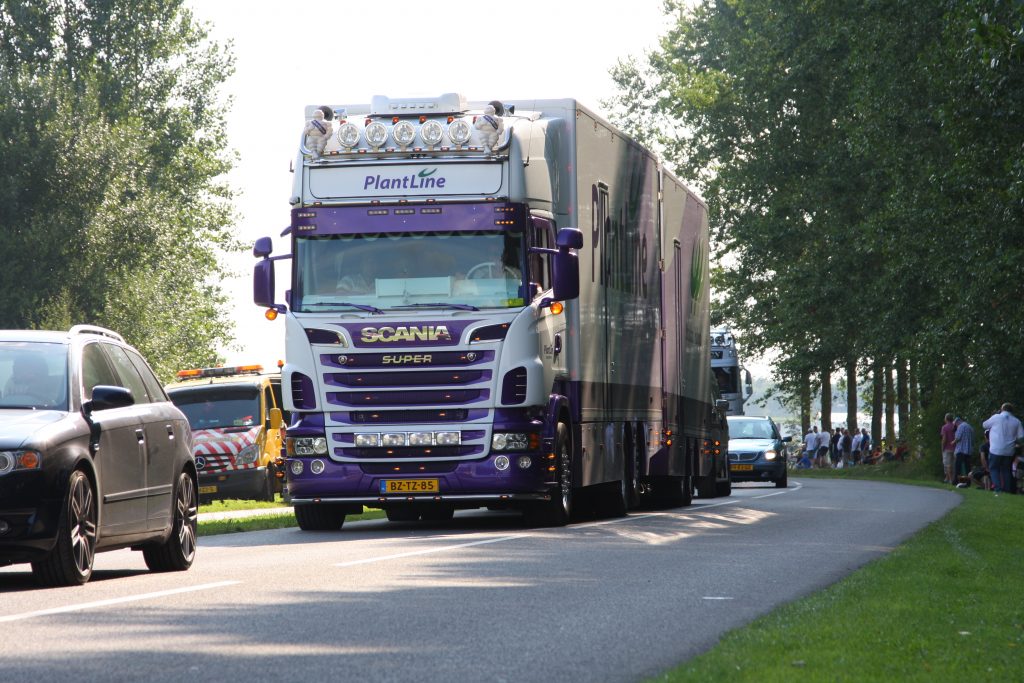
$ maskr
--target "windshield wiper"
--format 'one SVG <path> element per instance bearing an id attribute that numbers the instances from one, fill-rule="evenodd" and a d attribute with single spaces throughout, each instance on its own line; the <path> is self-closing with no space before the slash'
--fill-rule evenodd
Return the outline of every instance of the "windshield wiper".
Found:
<path id="1" fill-rule="evenodd" d="M 468 304 L 438 302 L 436 303 L 420 303 L 401 305 L 392 307 L 393 309 L 412 308 L 430 307 L 433 308 L 453 308 L 458 310 L 475 311 L 479 311 L 479 308 Z"/>
<path id="2" fill-rule="evenodd" d="M 346 306 L 355 308 L 362 311 L 377 314 L 383 314 L 384 312 L 380 309 L 371 305 L 346 302 L 318 302 L 314 303 L 304 304 L 310 307 L 318 306 L 323 307 L 333 307 Z"/>

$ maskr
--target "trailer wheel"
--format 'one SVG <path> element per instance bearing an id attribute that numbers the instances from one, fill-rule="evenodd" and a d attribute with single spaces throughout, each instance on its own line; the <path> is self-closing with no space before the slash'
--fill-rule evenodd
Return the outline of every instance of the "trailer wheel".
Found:
<path id="1" fill-rule="evenodd" d="M 656 507 L 668 509 L 689 506 L 692 502 L 693 482 L 691 477 L 666 476 L 657 478 L 653 483 L 654 487 L 654 503 Z"/>
<path id="2" fill-rule="evenodd" d="M 573 507 L 573 492 L 571 452 L 568 426 L 563 422 L 559 422 L 556 429 L 555 450 L 559 479 L 558 489 L 554 494 L 551 500 L 525 510 L 527 522 L 532 525 L 539 526 L 564 526 L 569 522 Z"/>
<path id="3" fill-rule="evenodd" d="M 715 474 L 712 473 L 707 476 L 696 478 L 696 487 L 698 495 L 701 499 L 715 498 L 717 494 L 717 485 L 715 479 Z"/>
<path id="4" fill-rule="evenodd" d="M 346 516 L 345 509 L 340 506 L 325 504 L 294 505 L 294 513 L 300 529 L 304 531 L 335 531 L 342 527 Z"/>

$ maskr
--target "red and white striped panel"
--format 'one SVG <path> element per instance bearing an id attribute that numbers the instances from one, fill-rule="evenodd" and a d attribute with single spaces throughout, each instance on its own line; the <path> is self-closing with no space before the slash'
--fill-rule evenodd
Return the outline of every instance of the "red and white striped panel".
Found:
<path id="1" fill-rule="evenodd" d="M 235 464 L 235 458 L 244 448 L 256 442 L 261 426 L 256 426 L 244 431 L 233 431 L 237 428 L 200 429 L 193 432 L 194 455 L 198 458 L 203 457 L 205 464 L 201 471 L 206 472 L 242 469 L 251 469 L 258 466 L 258 461 L 245 465 L 239 466 Z"/>

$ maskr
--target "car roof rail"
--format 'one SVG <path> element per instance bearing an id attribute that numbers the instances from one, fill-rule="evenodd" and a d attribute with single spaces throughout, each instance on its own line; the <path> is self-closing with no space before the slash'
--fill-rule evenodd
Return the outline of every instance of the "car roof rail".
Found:
<path id="1" fill-rule="evenodd" d="M 119 334 L 109 329 L 97 326 L 80 324 L 72 326 L 68 333 L 69 337 L 79 334 L 94 334 L 108 337 L 116 340 L 122 343 L 126 343 L 123 337 Z"/>

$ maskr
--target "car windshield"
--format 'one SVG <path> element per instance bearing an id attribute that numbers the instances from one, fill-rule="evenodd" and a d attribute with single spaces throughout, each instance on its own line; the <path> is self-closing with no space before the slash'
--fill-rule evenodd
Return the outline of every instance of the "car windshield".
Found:
<path id="1" fill-rule="evenodd" d="M 68 410 L 68 347 L 63 343 L 20 341 L 0 341 L 0 409 Z"/>
<path id="2" fill-rule="evenodd" d="M 528 299 L 523 277 L 524 237 L 522 232 L 477 230 L 422 233 L 413 232 L 300 237 L 296 238 L 296 273 L 292 304 L 297 312 L 314 312 L 349 309 L 375 312 L 415 305 L 466 310 L 522 307 Z"/>
<path id="3" fill-rule="evenodd" d="M 253 386 L 214 386 L 174 389 L 167 391 L 171 400 L 185 415 L 193 429 L 206 429 L 236 427 L 250 427 L 260 423 L 260 396 L 258 388 Z"/>
<path id="4" fill-rule="evenodd" d="M 766 420 L 756 420 L 745 419 L 741 420 L 729 420 L 729 435 L 730 439 L 770 439 L 774 438 L 774 434 L 771 423 Z"/>

